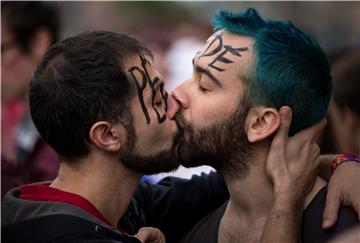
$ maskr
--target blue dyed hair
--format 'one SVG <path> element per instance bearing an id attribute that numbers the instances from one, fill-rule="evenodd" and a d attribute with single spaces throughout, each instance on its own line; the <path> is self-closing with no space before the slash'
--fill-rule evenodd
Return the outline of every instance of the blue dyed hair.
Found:
<path id="1" fill-rule="evenodd" d="M 254 40 L 254 49 L 255 59 L 252 66 L 244 76 L 248 89 L 247 95 L 252 103 L 256 105 L 262 105 L 279 109 L 282 105 L 287 105 L 291 107 L 293 111 L 293 118 L 290 130 L 290 136 L 298 131 L 319 121 L 325 117 L 330 100 L 332 90 L 332 86 L 329 63 L 325 54 L 319 45 L 314 39 L 297 28 L 290 21 L 265 20 L 261 18 L 255 9 L 250 8 L 243 12 L 237 13 L 233 13 L 221 10 L 215 13 L 212 20 L 215 31 L 223 29 L 234 34 L 252 37 Z"/>

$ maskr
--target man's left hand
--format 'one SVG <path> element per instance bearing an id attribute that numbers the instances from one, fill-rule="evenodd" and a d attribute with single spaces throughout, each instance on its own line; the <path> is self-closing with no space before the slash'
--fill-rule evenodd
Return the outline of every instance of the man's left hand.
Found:
<path id="1" fill-rule="evenodd" d="M 338 211 L 341 205 L 346 206 L 352 207 L 357 213 L 360 221 L 360 163 L 348 161 L 340 164 L 336 169 L 330 180 L 328 184 L 328 191 L 326 201 L 325 209 L 323 215 L 323 229 L 329 229 L 336 223 L 338 215 Z"/>
<path id="2" fill-rule="evenodd" d="M 166 243 L 165 237 L 161 231 L 159 229 L 151 227 L 141 227 L 138 232 L 135 236 L 137 238 L 143 243 Z"/>

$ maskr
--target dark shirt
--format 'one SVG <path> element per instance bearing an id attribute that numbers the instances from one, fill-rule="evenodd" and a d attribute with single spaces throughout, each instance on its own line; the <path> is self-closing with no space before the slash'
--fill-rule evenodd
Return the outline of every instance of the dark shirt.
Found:
<path id="1" fill-rule="evenodd" d="M 208 175 L 194 176 L 190 180 L 168 177 L 162 180 L 157 185 L 152 185 L 148 183 L 142 183 L 136 192 L 132 201 L 126 213 L 121 220 L 120 224 L 123 229 L 130 234 L 136 233 L 140 227 L 150 226 L 158 228 L 164 233 L 167 242 L 172 243 L 179 241 L 193 226 L 208 214 L 223 204 L 230 197 L 223 177 L 219 173 L 212 172 Z"/>
<path id="2" fill-rule="evenodd" d="M 329 230 L 322 230 L 322 217 L 325 204 L 327 188 L 325 187 L 321 189 L 303 212 L 302 235 L 302 241 L 306 243 L 319 243 L 327 241 L 340 232 L 350 228 L 350 227 L 359 223 L 356 212 L 351 208 L 345 207 L 341 207 L 336 225 Z M 220 225 L 220 222 L 224 214 L 228 201 L 211 213 L 203 219 L 188 232 L 179 243 L 218 243 L 218 233 Z"/>
<path id="3" fill-rule="evenodd" d="M 142 183 L 134 195 L 126 212 L 121 219 L 119 223 L 122 229 L 131 235 L 135 234 L 140 227 L 149 226 L 159 228 L 164 234 L 168 242 L 172 243 L 177 241 L 203 217 L 224 203 L 229 197 L 223 177 L 216 173 L 210 173 L 209 175 L 195 176 L 190 180 L 185 180 L 177 178 L 166 178 L 154 186 L 147 183 Z M 101 218 L 94 215 L 93 210 L 87 210 L 75 203 L 56 200 L 49 201 L 39 197 L 28 200 L 21 198 L 22 194 L 21 190 L 17 188 L 8 192 L 2 202 L 1 208 L 2 232 L 2 242 L 34 242 L 38 243 L 43 242 L 75 242 L 124 242 L 139 242 L 135 238 L 109 227 Z M 44 196 L 42 192 L 48 191 L 48 187 L 35 187 L 40 190 L 40 196 Z"/>

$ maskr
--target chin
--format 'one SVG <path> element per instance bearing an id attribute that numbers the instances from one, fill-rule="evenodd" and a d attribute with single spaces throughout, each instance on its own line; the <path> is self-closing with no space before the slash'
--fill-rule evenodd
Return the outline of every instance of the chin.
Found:
<path id="1" fill-rule="evenodd" d="M 178 168 L 180 164 L 179 164 L 177 156 L 174 151 L 170 150 L 171 151 L 163 151 L 153 155 L 145 155 L 147 156 L 142 155 L 128 154 L 121 158 L 122 163 L 128 168 L 136 171 L 142 174 L 147 175 L 155 174 L 163 172 L 169 172 L 174 170 Z"/>

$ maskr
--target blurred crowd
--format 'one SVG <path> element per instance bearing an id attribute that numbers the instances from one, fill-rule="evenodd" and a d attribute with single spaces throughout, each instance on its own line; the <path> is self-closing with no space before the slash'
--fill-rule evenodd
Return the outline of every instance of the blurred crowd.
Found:
<path id="1" fill-rule="evenodd" d="M 26 183 L 54 179 L 58 166 L 58 159 L 54 151 L 42 140 L 32 122 L 29 114 L 27 97 L 28 83 L 38 62 L 51 45 L 61 39 L 87 30 L 102 29 L 128 33 L 138 38 L 148 46 L 154 53 L 156 67 L 160 71 L 169 92 L 179 83 L 191 75 L 193 57 L 212 30 L 209 19 L 213 11 L 220 7 L 237 10 L 248 7 L 250 3 L 242 2 L 229 3 L 211 2 L 194 3 L 186 2 L 139 2 L 135 3 L 123 2 L 2 2 L 1 1 L 1 188 L 3 196 L 10 188 Z M 319 141 L 323 153 L 349 152 L 360 155 L 360 20 L 358 14 L 360 10 L 360 2 L 351 2 L 336 3 L 332 2 L 310 3 L 299 2 L 269 3 L 258 3 L 251 4 L 271 17 L 281 17 L 295 22 L 314 35 L 327 50 L 332 69 L 334 87 L 332 103 L 328 112 L 328 125 Z M 208 166 L 191 171 L 181 168 L 174 175 L 187 178 L 193 174 L 211 170 Z M 144 179 L 154 182 L 166 175 L 157 175 Z"/>

